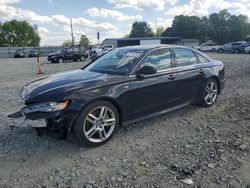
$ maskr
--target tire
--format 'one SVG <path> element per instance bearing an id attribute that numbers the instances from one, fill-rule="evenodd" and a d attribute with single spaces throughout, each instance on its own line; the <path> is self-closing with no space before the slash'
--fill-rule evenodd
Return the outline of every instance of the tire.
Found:
<path id="1" fill-rule="evenodd" d="M 80 61 L 84 62 L 86 58 L 85 56 L 81 56 L 80 59 Z"/>
<path id="2" fill-rule="evenodd" d="M 100 100 L 102 101 L 97 101 L 92 103 L 85 108 L 83 110 L 77 119 L 73 126 L 72 130 L 78 144 L 82 146 L 89 147 L 94 147 L 102 145 L 110 140 L 115 132 L 118 126 L 119 122 L 119 115 L 117 110 L 115 106 L 110 103 L 111 102 Z M 111 120 L 108 122 L 104 122 L 108 120 Z M 109 123 L 110 125 L 107 124 Z"/>
<path id="3" fill-rule="evenodd" d="M 61 57 L 60 56 L 57 60 L 57 63 L 64 63 L 64 59 Z"/>
<path id="4" fill-rule="evenodd" d="M 213 105 L 216 101 L 218 96 L 219 91 L 219 87 L 218 82 L 213 78 L 209 78 L 211 79 L 208 79 L 203 89 L 200 101 L 200 105 L 205 107 L 209 107 Z"/>
<path id="5" fill-rule="evenodd" d="M 210 51 L 215 52 L 216 52 L 216 48 L 215 50 L 214 48 Z"/>
<path id="6" fill-rule="evenodd" d="M 219 53 L 223 53 L 225 51 L 223 49 L 219 49 L 218 51 Z"/>

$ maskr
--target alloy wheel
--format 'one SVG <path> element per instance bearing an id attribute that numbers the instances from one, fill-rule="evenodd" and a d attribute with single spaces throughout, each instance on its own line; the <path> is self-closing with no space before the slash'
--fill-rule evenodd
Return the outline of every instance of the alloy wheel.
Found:
<path id="1" fill-rule="evenodd" d="M 83 56 L 81 56 L 80 61 L 85 61 L 86 58 Z"/>
<path id="2" fill-rule="evenodd" d="M 88 113 L 84 121 L 83 129 L 85 137 L 91 142 L 95 143 L 99 143 L 104 141 L 108 139 L 112 134 L 114 130 L 116 123 L 116 119 L 114 111 L 110 108 L 106 106 L 98 106 Z"/>
<path id="3" fill-rule="evenodd" d="M 64 59 L 63 61 L 63 58 L 59 58 L 58 61 L 58 63 L 63 63 Z"/>
<path id="4" fill-rule="evenodd" d="M 207 84 L 207 86 L 205 92 L 205 101 L 208 105 L 212 105 L 215 101 L 217 97 L 218 93 L 218 87 L 216 82 L 212 80 Z"/>

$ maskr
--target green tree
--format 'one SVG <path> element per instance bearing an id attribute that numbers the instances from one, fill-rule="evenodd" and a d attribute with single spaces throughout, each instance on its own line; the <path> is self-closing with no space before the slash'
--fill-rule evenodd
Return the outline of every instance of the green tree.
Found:
<path id="1" fill-rule="evenodd" d="M 131 31 L 129 36 L 130 38 L 137 37 L 150 37 L 154 36 L 152 29 L 148 23 L 146 22 L 139 22 L 137 21 L 133 23 Z"/>
<path id="2" fill-rule="evenodd" d="M 163 26 L 159 26 L 161 27 L 157 27 L 155 35 L 158 37 L 159 36 L 161 36 L 164 31 L 165 30 Z"/>
<path id="3" fill-rule="evenodd" d="M 86 47 L 84 48 L 88 49 L 90 45 L 90 42 L 86 35 L 81 35 L 79 43 L 80 45 Z"/>
<path id="4" fill-rule="evenodd" d="M 208 17 L 186 16 L 183 15 L 177 16 L 174 19 L 171 27 L 166 29 L 162 34 L 162 36 L 173 37 L 192 38 L 196 38 L 200 40 L 200 42 L 205 42 L 210 39 L 220 44 L 223 44 L 228 42 L 242 40 L 246 40 L 248 34 L 250 34 L 250 24 L 248 20 L 247 16 L 241 15 L 231 15 L 227 10 L 223 10 L 218 13 L 211 13 Z"/>
<path id="5" fill-rule="evenodd" d="M 227 42 L 232 41 L 245 40 L 250 32 L 250 24 L 248 21 L 248 17 L 243 15 L 231 15 L 227 10 L 223 10 L 218 13 L 214 13 L 209 16 L 209 19 L 211 31 L 211 35 L 214 41 L 219 42 L 217 43 L 223 44 Z"/>
<path id="6" fill-rule="evenodd" d="M 73 46 L 73 44 L 72 40 L 65 40 L 63 43 L 63 47 L 68 47 Z"/>
<path id="7" fill-rule="evenodd" d="M 181 16 L 176 16 L 173 21 L 172 26 L 171 28 L 167 28 L 162 34 L 162 36 L 180 37 L 185 38 L 201 38 L 201 32 L 203 31 L 201 27 L 201 19 L 197 16 L 189 16 L 179 15 Z"/>
<path id="8" fill-rule="evenodd" d="M 214 13 L 209 15 L 210 31 L 211 38 L 217 42 L 221 44 L 225 43 L 228 41 L 230 41 L 230 31 L 228 26 L 227 21 L 230 17 L 230 14 L 226 11 L 228 10 L 223 10 L 218 13 Z"/>
<path id="9" fill-rule="evenodd" d="M 126 34 L 123 38 L 129 38 L 130 36 L 130 34 Z"/>
<path id="10" fill-rule="evenodd" d="M 24 21 L 10 20 L 12 21 L 7 21 L 2 24 L 0 24 L 0 46 L 7 47 L 34 47 L 39 46 L 40 41 L 40 37 L 36 29 L 31 26 L 28 22 Z"/>

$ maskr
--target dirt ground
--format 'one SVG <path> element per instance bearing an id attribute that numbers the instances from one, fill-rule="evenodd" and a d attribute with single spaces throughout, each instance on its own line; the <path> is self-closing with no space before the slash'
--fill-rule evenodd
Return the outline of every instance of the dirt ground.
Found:
<path id="1" fill-rule="evenodd" d="M 145 121 L 125 127 L 121 127 L 113 139 L 101 147 L 93 148 L 81 148 L 72 141 L 54 139 L 47 136 L 38 137 L 30 125 L 36 122 L 29 121 L 24 122 L 23 126 L 11 131 L 9 127 L 13 122 L 5 117 L 8 113 L 16 111 L 23 105 L 17 95 L 18 90 L 24 85 L 33 80 L 39 78 L 36 73 L 36 58 L 14 59 L 0 59 L 0 187 L 32 187 L 36 188 L 55 187 L 65 188 L 70 187 L 85 187 L 89 188 L 98 187 L 190 187 L 204 188 L 225 187 L 234 188 L 250 188 L 250 131 L 250 54 L 219 54 L 211 53 L 210 56 L 225 63 L 226 71 L 226 87 L 214 106 L 210 108 L 204 108 L 194 105 Z M 42 59 L 43 65 L 46 75 L 58 72 L 82 67 L 87 62 L 72 62 L 61 64 L 51 64 Z M 21 122 L 14 122 L 16 124 Z"/>

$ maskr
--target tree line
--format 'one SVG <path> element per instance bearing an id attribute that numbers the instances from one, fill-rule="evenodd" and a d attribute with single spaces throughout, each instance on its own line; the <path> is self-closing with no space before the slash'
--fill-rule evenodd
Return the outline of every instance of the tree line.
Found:
<path id="1" fill-rule="evenodd" d="M 126 37 L 131 37 L 129 38 L 138 37 L 150 37 L 154 36 L 173 37 L 189 38 L 194 38 L 199 39 L 200 42 L 205 42 L 208 40 L 212 40 L 218 43 L 218 44 L 222 44 L 233 41 L 247 40 L 247 38 L 250 34 L 250 24 L 247 16 L 243 15 L 232 15 L 226 10 L 222 10 L 218 13 L 213 13 L 208 16 L 201 17 L 195 16 L 185 16 L 183 15 L 175 16 L 172 23 L 172 26 L 165 29 L 165 31 L 162 31 L 162 28 L 157 28 L 156 32 L 155 34 L 150 26 L 147 22 L 134 22 L 132 26 L 131 31 Z"/>

